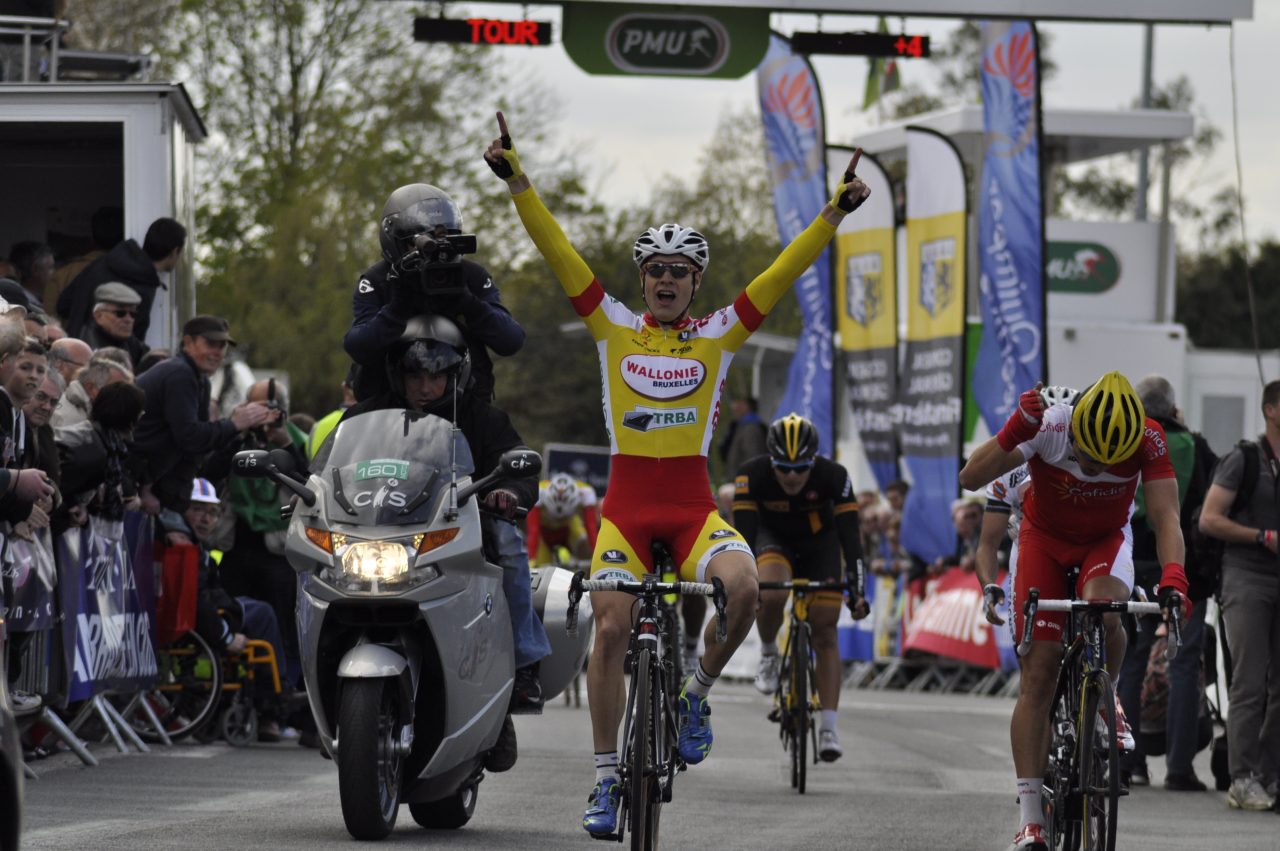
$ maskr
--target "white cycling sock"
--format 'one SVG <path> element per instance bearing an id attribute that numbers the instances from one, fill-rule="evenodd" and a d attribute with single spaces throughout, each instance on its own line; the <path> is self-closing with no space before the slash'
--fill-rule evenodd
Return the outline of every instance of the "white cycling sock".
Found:
<path id="1" fill-rule="evenodd" d="M 760 651 L 762 656 L 777 656 L 779 652 L 778 646 L 776 642 L 762 642 Z"/>
<path id="2" fill-rule="evenodd" d="M 835 732 L 837 725 L 837 710 L 822 709 L 821 711 L 820 730 L 827 730 Z"/>
<path id="3" fill-rule="evenodd" d="M 1020 808 L 1020 826 L 1030 823 L 1034 823 L 1044 826 L 1044 816 L 1041 798 L 1043 778 L 1017 778 L 1017 784 L 1018 800 Z"/>
<path id="4" fill-rule="evenodd" d="M 711 675 L 706 672 L 701 661 L 700 661 L 693 674 L 687 681 L 685 687 L 685 691 L 690 694 L 694 694 L 705 698 L 718 678 L 718 675 Z"/>
<path id="5" fill-rule="evenodd" d="M 595 753 L 594 758 L 597 782 L 611 777 L 616 779 L 618 775 L 618 753 L 616 750 L 611 752 Z"/>

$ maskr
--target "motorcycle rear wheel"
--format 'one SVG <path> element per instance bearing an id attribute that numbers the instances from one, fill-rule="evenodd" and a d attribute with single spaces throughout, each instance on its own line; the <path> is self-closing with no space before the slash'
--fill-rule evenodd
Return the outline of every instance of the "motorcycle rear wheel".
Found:
<path id="1" fill-rule="evenodd" d="M 410 813 L 417 824 L 427 829 L 457 829 L 463 827 L 470 819 L 474 813 L 478 797 L 478 781 L 469 781 L 451 796 L 435 801 L 409 804 Z"/>
<path id="2" fill-rule="evenodd" d="M 394 679 L 351 679 L 344 682 L 338 716 L 338 766 L 340 801 L 345 825 L 354 839 L 372 840 L 385 838 L 394 827 L 398 812 L 404 759 L 397 751 L 397 736 L 402 723 L 398 697 L 398 685 Z"/>

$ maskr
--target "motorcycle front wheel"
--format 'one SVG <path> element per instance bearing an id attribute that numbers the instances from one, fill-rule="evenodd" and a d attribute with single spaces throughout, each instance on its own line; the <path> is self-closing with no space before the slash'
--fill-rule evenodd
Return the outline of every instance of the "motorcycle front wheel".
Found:
<path id="1" fill-rule="evenodd" d="M 353 839 L 372 840 L 385 838 L 394 827 L 398 813 L 403 761 L 397 747 L 397 734 L 403 723 L 400 717 L 397 682 L 393 679 L 349 679 L 344 682 L 338 716 L 338 770 L 341 807 L 345 824 Z"/>

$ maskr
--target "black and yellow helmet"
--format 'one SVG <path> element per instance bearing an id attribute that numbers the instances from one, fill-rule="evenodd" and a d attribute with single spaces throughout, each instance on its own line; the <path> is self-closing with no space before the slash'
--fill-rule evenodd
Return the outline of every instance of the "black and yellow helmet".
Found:
<path id="1" fill-rule="evenodd" d="M 770 426 L 767 437 L 767 449 L 773 461 L 788 464 L 801 463 L 811 461 L 817 453 L 819 441 L 817 429 L 811 421 L 794 412 L 776 420 Z"/>
<path id="2" fill-rule="evenodd" d="M 1145 431 L 1145 412 L 1141 401 L 1124 375 L 1116 370 L 1104 375 L 1083 393 L 1076 403 L 1072 415 L 1071 427 L 1076 444 L 1091 458 L 1108 465 L 1120 463 L 1131 457 L 1139 447 Z"/>

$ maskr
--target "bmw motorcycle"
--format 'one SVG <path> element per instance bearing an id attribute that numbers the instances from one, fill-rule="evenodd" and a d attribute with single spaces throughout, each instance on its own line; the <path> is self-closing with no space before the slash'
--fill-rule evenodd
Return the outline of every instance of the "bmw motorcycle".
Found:
<path id="1" fill-rule="evenodd" d="M 342 814 L 348 831 L 356 839 L 382 839 L 394 828 L 400 803 L 407 803 L 414 821 L 427 828 L 459 828 L 472 818 L 486 753 L 495 746 L 505 720 L 515 676 L 510 620 L 501 585 L 502 569 L 486 559 L 482 545 L 479 492 L 498 479 L 537 476 L 542 459 L 527 448 L 508 451 L 492 474 L 473 481 L 471 451 L 462 433 L 442 417 L 401 410 L 371 411 L 341 423 L 317 456 L 305 483 L 286 452 L 254 450 L 237 453 L 233 465 L 240 476 L 268 476 L 297 495 L 286 537 L 286 557 L 300 576 L 297 615 L 304 681 L 321 743 L 337 764 Z M 554 577 L 544 583 L 561 593 L 542 600 L 542 615 L 553 620 L 567 607 L 568 578 Z M 557 654 L 576 657 L 575 662 L 544 665 L 551 672 L 583 661 L 586 643 L 565 643 L 562 626 L 553 643 Z"/>

